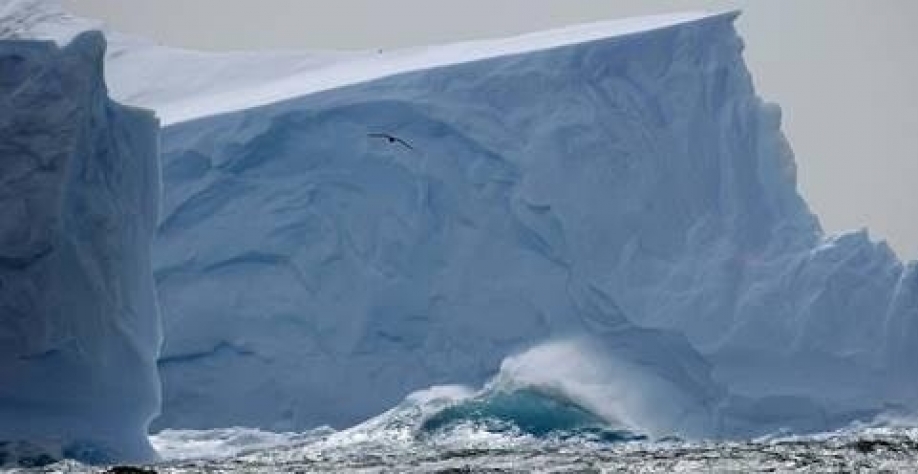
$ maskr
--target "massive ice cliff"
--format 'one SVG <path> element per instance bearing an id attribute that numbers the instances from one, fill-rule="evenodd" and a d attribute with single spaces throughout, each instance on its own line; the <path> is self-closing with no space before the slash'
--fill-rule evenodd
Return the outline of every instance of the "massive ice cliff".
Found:
<path id="1" fill-rule="evenodd" d="M 150 459 L 154 454 L 146 436 L 150 420 L 158 413 L 161 389 L 156 364 L 160 342 L 160 327 L 149 253 L 156 227 L 159 191 L 158 124 L 152 113 L 118 105 L 108 99 L 102 75 L 105 44 L 100 32 L 80 33 L 63 49 L 50 41 L 0 40 L 0 465 L 18 460 L 25 463 L 62 455 L 95 461 Z"/>
<path id="2" fill-rule="evenodd" d="M 356 422 L 392 404 L 407 392 L 437 383 L 479 383 L 497 370 L 503 358 L 540 341 L 580 333 L 615 333 L 636 326 L 681 334 L 713 364 L 714 377 L 731 395 L 701 404 L 719 405 L 720 421 L 702 431 L 719 434 L 781 428 L 818 429 L 895 404 L 914 404 L 916 363 L 915 268 L 906 269 L 885 245 L 872 243 L 863 232 L 827 238 L 797 192 L 793 157 L 780 131 L 780 110 L 757 97 L 741 56 L 742 44 L 732 27 L 733 14 L 670 22 L 623 35 L 583 39 L 572 29 L 565 44 L 411 71 L 225 114 L 172 124 L 164 133 L 165 212 L 154 260 L 167 331 L 161 366 L 166 400 L 158 426 L 212 426 L 242 424 L 284 428 Z M 643 360 L 653 353 L 651 370 L 667 371 L 694 357 L 686 345 L 660 359 L 659 334 L 635 335 L 626 357 Z"/>
<path id="3" fill-rule="evenodd" d="M 351 425 L 391 407 L 412 391 L 440 384 L 488 384 L 559 394 L 628 429 L 653 435 L 726 436 L 825 429 L 887 410 L 915 410 L 918 400 L 918 264 L 903 264 L 885 244 L 872 242 L 863 231 L 827 237 L 797 192 L 794 158 L 780 130 L 781 110 L 757 97 L 729 14 L 673 16 L 589 25 L 513 38 L 382 54 L 341 56 L 271 55 L 254 62 L 251 53 L 209 55 L 160 47 L 120 35 L 107 62 L 115 96 L 159 111 L 168 123 L 162 136 L 163 212 L 154 253 L 155 277 L 164 319 L 163 412 L 154 427 L 258 426 L 279 430 Z M 34 11 L 17 31 L 43 32 Z"/>

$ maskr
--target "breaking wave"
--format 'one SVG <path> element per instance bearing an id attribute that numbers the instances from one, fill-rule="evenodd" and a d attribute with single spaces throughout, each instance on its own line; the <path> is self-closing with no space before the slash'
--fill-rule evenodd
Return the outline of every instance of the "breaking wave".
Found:
<path id="1" fill-rule="evenodd" d="M 721 393 L 700 389 L 695 391 L 678 388 L 694 385 L 685 380 L 703 378 L 707 375 L 699 368 L 681 370 L 653 371 L 636 359 L 633 348 L 612 337 L 573 337 L 544 343 L 505 359 L 498 373 L 480 389 L 457 385 L 433 387 L 413 393 L 392 409 L 338 434 L 337 438 L 356 437 L 363 440 L 380 437 L 390 440 L 395 437 L 410 442 L 462 443 L 467 439 L 496 435 L 542 439 L 566 439 L 575 438 L 604 443 L 686 436 L 708 430 L 711 413 L 709 409 Z M 620 334 L 621 340 L 633 340 L 634 334 Z M 710 387 L 709 381 L 703 380 L 693 386 Z"/>
<path id="2" fill-rule="evenodd" d="M 490 391 L 448 406 L 423 420 L 418 428 L 419 434 L 439 433 L 464 425 L 470 424 L 487 431 L 518 433 L 539 437 L 552 436 L 561 437 L 582 436 L 609 442 L 639 440 L 645 437 L 616 426 L 570 400 L 529 388 L 512 391 Z"/>
<path id="3" fill-rule="evenodd" d="M 355 426 L 341 430 L 322 427 L 302 433 L 273 433 L 244 427 L 202 431 L 166 430 L 150 438 L 162 457 L 162 466 L 198 466 L 202 464 L 240 463 L 269 470 L 279 465 L 304 463 L 319 470 L 346 470 L 369 466 L 394 468 L 407 462 L 448 466 L 474 461 L 482 467 L 494 462 L 529 459 L 533 456 L 548 456 L 547 462 L 573 462 L 580 458 L 559 453 L 604 453 L 610 466 L 625 466 L 632 462 L 663 462 L 679 450 L 720 450 L 715 428 L 740 423 L 744 416 L 774 417 L 777 412 L 785 415 L 767 433 L 751 436 L 747 450 L 725 455 L 724 467 L 732 466 L 729 456 L 755 458 L 772 443 L 809 443 L 823 450 L 820 442 L 851 456 L 861 456 L 867 450 L 880 461 L 895 447 L 905 460 L 916 458 L 915 420 L 879 419 L 871 426 L 853 425 L 847 430 L 789 440 L 783 427 L 794 419 L 788 409 L 806 403 L 782 399 L 745 400 L 745 404 L 723 390 L 713 389 L 705 364 L 683 359 L 679 368 L 657 364 L 628 342 L 642 339 L 630 331 L 601 336 L 573 337 L 546 342 L 504 359 L 498 372 L 483 386 L 439 385 L 411 393 L 394 407 Z M 654 453 L 649 460 L 628 458 L 643 451 Z"/>

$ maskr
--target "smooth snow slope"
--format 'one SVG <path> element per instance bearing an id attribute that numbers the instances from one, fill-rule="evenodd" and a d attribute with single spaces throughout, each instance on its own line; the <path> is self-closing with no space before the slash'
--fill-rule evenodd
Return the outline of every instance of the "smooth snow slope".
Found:
<path id="1" fill-rule="evenodd" d="M 504 38 L 414 48 L 394 51 L 340 52 L 323 51 L 203 52 L 163 46 L 145 38 L 125 34 L 109 29 L 103 23 L 70 15 L 54 0 L 0 0 L 0 37 L 48 39 L 63 43 L 79 32 L 88 29 L 102 29 L 109 39 L 106 76 L 114 97 L 127 104 L 155 109 L 164 125 L 240 110 L 400 73 L 540 50 L 616 36 L 622 36 L 700 19 L 710 15 L 702 12 L 678 13 L 598 22 Z"/>
<path id="2" fill-rule="evenodd" d="M 160 325 L 150 264 L 150 245 L 155 231 L 160 181 L 157 155 L 158 125 L 152 113 L 120 106 L 108 100 L 101 72 L 105 45 L 101 33 L 81 33 L 65 48 L 41 41 L 0 41 L 0 464 L 41 460 L 43 455 L 74 457 L 90 461 L 150 459 L 154 454 L 146 436 L 147 425 L 159 411 L 160 387 L 156 364 L 160 342 Z"/>
<path id="3" fill-rule="evenodd" d="M 552 47 L 538 42 L 513 54 L 416 70 L 259 107 L 172 125 L 164 135 L 165 212 L 156 253 L 157 279 L 167 324 L 164 354 L 165 408 L 157 427 L 203 427 L 239 424 L 285 429 L 353 423 L 392 405 L 406 392 L 437 383 L 479 383 L 495 372 L 504 357 L 544 340 L 579 332 L 600 333 L 636 324 L 684 334 L 714 365 L 716 379 L 734 393 L 721 405 L 717 427 L 695 426 L 701 431 L 731 434 L 776 429 L 818 429 L 895 404 L 913 407 L 916 399 L 916 268 L 903 266 L 889 250 L 856 233 L 825 239 L 817 221 L 797 194 L 793 157 L 780 131 L 780 110 L 756 97 L 741 57 L 742 45 L 729 14 L 661 24 L 623 35 L 613 27 L 601 38 L 586 42 L 579 29 L 548 34 Z M 628 351 L 627 360 L 653 360 L 643 365 L 673 381 L 682 361 L 695 358 L 685 345 L 665 352 L 654 341 L 670 337 L 658 332 Z M 379 138 L 376 133 L 391 133 L 405 143 Z"/>
<path id="4" fill-rule="evenodd" d="M 238 77 L 236 81 L 226 81 L 216 74 L 198 74 L 194 69 L 174 74 L 183 78 L 217 78 L 190 94 L 186 85 L 179 88 L 184 93 L 170 95 L 176 88 L 163 88 L 162 93 L 150 93 L 150 86 L 141 79 L 128 76 L 138 59 L 123 62 L 126 66 L 113 73 L 115 83 L 132 84 L 145 92 L 136 98 L 139 105 L 155 107 L 163 117 L 164 123 L 170 124 L 207 116 L 250 108 L 325 90 L 368 81 L 395 74 L 541 50 L 616 36 L 622 36 L 699 19 L 707 16 L 702 13 L 685 13 L 600 22 L 500 39 L 468 42 L 375 53 L 358 53 L 320 56 L 325 62 L 317 60 L 300 71 L 288 71 L 292 59 L 275 54 L 230 53 L 221 57 L 213 55 L 201 62 L 210 65 L 223 63 L 227 77 Z M 194 53 L 157 49 L 154 54 L 174 68 L 177 53 L 189 56 Z M 250 71 L 266 71 L 274 76 L 271 80 L 266 80 Z M 192 68 L 195 62 L 180 61 Z"/>
<path id="5" fill-rule="evenodd" d="M 176 111 L 188 107 L 181 104 L 198 103 L 198 113 L 209 115 L 217 111 L 225 111 L 230 102 L 242 100 L 242 104 L 255 105 L 255 94 L 247 90 L 262 88 L 283 78 L 314 73 L 334 64 L 369 57 L 370 53 L 355 52 L 297 51 L 207 53 L 164 46 L 145 38 L 124 34 L 109 28 L 102 22 L 74 16 L 64 11 L 56 0 L 0 0 L 0 38 L 39 39 L 52 40 L 62 45 L 67 43 L 78 33 L 92 29 L 103 30 L 108 42 L 105 76 L 112 96 L 123 103 L 157 110 L 157 114 L 164 124 L 176 120 Z"/>

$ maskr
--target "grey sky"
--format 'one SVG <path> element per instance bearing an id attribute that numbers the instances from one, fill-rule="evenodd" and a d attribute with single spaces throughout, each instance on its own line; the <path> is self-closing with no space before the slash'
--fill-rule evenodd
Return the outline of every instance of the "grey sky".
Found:
<path id="1" fill-rule="evenodd" d="M 742 8 L 745 12 L 738 25 L 747 42 L 747 58 L 762 96 L 784 108 L 784 128 L 796 153 L 802 192 L 829 232 L 868 226 L 874 238 L 886 238 L 902 257 L 918 258 L 918 27 L 918 1 L 910 0 L 605 0 L 386 0 L 64 0 L 65 6 L 82 15 L 105 19 L 118 29 L 138 33 L 172 45 L 213 50 L 278 48 L 343 49 L 376 49 L 499 36 L 581 22 L 667 11 Z"/>

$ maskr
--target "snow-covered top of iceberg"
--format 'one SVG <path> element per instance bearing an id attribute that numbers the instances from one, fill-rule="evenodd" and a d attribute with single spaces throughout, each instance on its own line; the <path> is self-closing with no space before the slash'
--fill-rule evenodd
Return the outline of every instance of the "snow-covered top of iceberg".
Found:
<path id="1" fill-rule="evenodd" d="M 386 52 L 293 52 L 289 51 L 210 53 L 166 47 L 147 40 L 109 30 L 97 21 L 81 19 L 65 13 L 56 1 L 18 0 L 0 0 L 0 36 L 52 39 L 63 43 L 80 30 L 104 28 L 110 43 L 106 74 L 113 96 L 129 104 L 155 109 L 164 125 L 255 107 L 338 87 L 364 82 L 396 74 L 535 51 L 641 33 L 713 17 L 734 16 L 739 13 L 687 12 L 595 22 L 508 37 L 411 48 Z M 156 77 L 160 87 L 151 87 L 151 77 Z"/>
<path id="2" fill-rule="evenodd" d="M 165 103 L 149 105 L 157 108 L 165 124 L 180 122 L 200 117 L 250 108 L 316 92 L 367 81 L 401 73 L 553 48 L 565 45 L 587 42 L 667 27 L 712 16 L 706 13 L 681 13 L 598 22 L 498 39 L 470 41 L 443 45 L 428 46 L 375 54 L 366 54 L 328 63 L 268 82 L 258 81 L 239 87 L 211 89 L 206 95 L 196 95 Z"/>
<path id="3" fill-rule="evenodd" d="M 103 25 L 100 21 L 82 18 L 67 14 L 56 0 L 0 0 L 0 39 L 31 39 L 52 40 L 62 47 L 67 45 L 81 32 L 92 29 L 101 29 Z"/>

